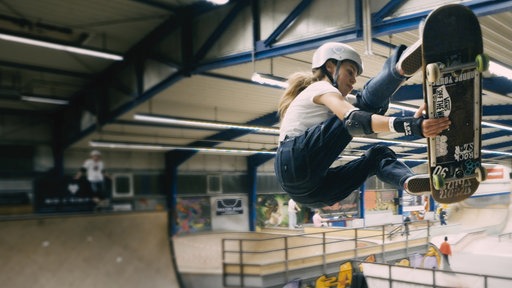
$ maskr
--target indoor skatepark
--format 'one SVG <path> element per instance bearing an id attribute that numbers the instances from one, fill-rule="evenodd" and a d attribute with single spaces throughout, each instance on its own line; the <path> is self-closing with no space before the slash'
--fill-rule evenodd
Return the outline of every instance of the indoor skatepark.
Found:
<path id="1" fill-rule="evenodd" d="M 512 1 L 332 0 L 232 0 L 224 4 L 213 4 L 203 0 L 89 0 L 1 0 L 0 5 L 0 165 L 0 259 L 4 260 L 0 273 L 1 287 L 303 287 L 349 287 L 358 287 L 363 278 L 370 287 L 512 287 L 512 263 L 511 148 L 512 45 L 510 38 L 512 23 Z M 350 44 L 362 57 L 364 72 L 354 85 L 354 94 L 376 75 L 397 45 L 414 45 L 420 33 L 419 24 L 435 7 L 451 3 L 463 4 L 474 12 L 481 24 L 485 52 L 489 55 L 492 69 L 482 74 L 482 160 L 490 175 L 473 196 L 459 203 L 443 205 L 426 196 L 412 196 L 373 177 L 342 201 L 337 210 L 321 211 L 324 227 L 315 227 L 312 220 L 314 211 L 302 206 L 296 214 L 297 223 L 289 220 L 289 197 L 277 183 L 274 167 L 275 150 L 279 144 L 277 106 L 287 77 L 297 71 L 311 72 L 312 54 L 321 44 L 332 41 Z M 388 146 L 416 173 L 426 173 L 427 140 L 396 133 L 381 133 L 354 138 L 333 166 L 344 165 L 376 144 Z M 423 100 L 421 71 L 404 82 L 391 99 L 388 117 L 411 116 Z M 444 237 L 448 237 L 453 254 L 448 267 L 439 252 Z M 86 166 L 104 176 L 100 191 L 88 178 Z M 440 208 L 447 212 L 446 225 L 440 223 Z M 102 160 L 101 167 L 88 164 L 95 156 Z M 411 220 L 406 231 L 404 221 L 408 216 Z"/>
<path id="2" fill-rule="evenodd" d="M 124 212 L 62 217 L 56 216 L 10 220 L 4 219 L 0 224 L 3 234 L 1 241 L 2 258 L 10 263 L 2 269 L 1 280 L 10 287 L 28 287 L 36 285 L 42 287 L 108 287 L 121 285 L 125 287 L 139 287 L 151 283 L 151 287 L 179 287 L 177 278 L 187 287 L 224 287 L 281 287 L 277 284 L 301 277 L 314 278 L 324 274 L 333 274 L 339 264 L 349 259 L 363 259 L 368 256 L 388 253 L 388 260 L 410 258 L 414 255 L 424 254 L 428 245 L 439 246 L 444 236 L 448 236 L 453 248 L 450 276 L 438 275 L 438 285 L 449 283 L 448 287 L 475 287 L 470 285 L 487 277 L 487 287 L 507 287 L 511 282 L 508 269 L 512 263 L 510 204 L 500 207 L 461 207 L 448 218 L 449 224 L 443 227 L 435 220 L 427 231 L 422 222 L 411 225 L 409 238 L 399 235 L 389 240 L 389 227 L 370 227 L 358 230 L 356 245 L 355 230 L 338 228 L 308 228 L 254 233 L 231 232 L 176 236 L 170 242 L 167 236 L 167 214 L 162 212 L 128 213 Z M 405 287 L 411 287 L 415 277 L 400 277 L 396 275 L 410 275 L 406 268 L 397 266 L 403 271 L 393 271 L 394 278 L 409 282 Z M 364 270 L 382 277 L 382 264 L 364 263 Z M 430 275 L 420 279 L 432 279 L 431 272 L 417 268 L 416 272 Z M 240 256 L 243 255 L 244 273 L 240 273 Z M 484 221 L 463 221 L 468 218 L 488 220 Z M 378 284 L 369 287 L 384 287 Z"/>

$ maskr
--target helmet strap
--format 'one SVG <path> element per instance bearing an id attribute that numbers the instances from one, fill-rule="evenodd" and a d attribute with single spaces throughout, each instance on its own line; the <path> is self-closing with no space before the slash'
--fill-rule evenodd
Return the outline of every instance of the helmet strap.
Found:
<path id="1" fill-rule="evenodd" d="M 325 65 L 322 66 L 322 69 L 325 74 L 331 82 L 333 86 L 333 87 L 337 88 L 337 83 L 336 79 L 337 79 L 339 74 L 339 70 L 341 66 L 341 63 L 342 61 L 337 60 L 336 68 L 334 73 L 332 76 L 330 73 L 327 69 Z"/>
<path id="2" fill-rule="evenodd" d="M 334 73 L 333 78 L 332 85 L 336 88 L 338 88 L 337 85 L 338 87 L 337 83 L 337 79 L 339 75 L 339 71 L 341 66 L 341 62 L 343 61 L 337 60 L 336 68 Z"/>

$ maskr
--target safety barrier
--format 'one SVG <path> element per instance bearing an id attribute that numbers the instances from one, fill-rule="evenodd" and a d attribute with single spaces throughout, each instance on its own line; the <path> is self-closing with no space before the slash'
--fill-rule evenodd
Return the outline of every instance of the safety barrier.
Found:
<path id="1" fill-rule="evenodd" d="M 296 277 L 304 275 L 305 271 L 317 273 L 326 273 L 329 265 L 338 265 L 342 262 L 352 259 L 362 259 L 370 255 L 375 255 L 383 261 L 390 257 L 405 257 L 410 253 L 420 250 L 426 251 L 429 244 L 430 226 L 426 220 L 427 226 L 411 231 L 411 235 L 414 231 L 414 239 L 406 235 L 402 240 L 392 241 L 388 238 L 391 225 L 349 229 L 345 228 L 335 228 L 325 229 L 321 232 L 308 234 L 279 236 L 268 239 L 223 239 L 222 244 L 223 268 L 223 282 L 225 287 L 260 287 L 256 278 L 279 274 L 283 276 L 283 284 Z M 308 269 L 314 266 L 318 269 Z"/>
<path id="2" fill-rule="evenodd" d="M 439 288 L 452 287 L 474 287 L 491 288 L 512 287 L 512 278 L 502 277 L 498 276 L 482 275 L 453 271 L 399 266 L 380 263 L 362 263 L 364 274 L 369 287 L 435 287 Z"/>
<path id="3" fill-rule="evenodd" d="M 501 239 L 505 237 L 509 237 L 507 238 L 510 239 L 512 238 L 512 232 L 508 232 L 510 233 L 506 233 L 500 234 L 498 236 L 499 242 L 501 242 Z"/>

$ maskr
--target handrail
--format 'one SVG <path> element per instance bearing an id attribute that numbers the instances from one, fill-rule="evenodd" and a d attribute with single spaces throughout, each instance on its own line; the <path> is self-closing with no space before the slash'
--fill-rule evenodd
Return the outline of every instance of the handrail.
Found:
<path id="1" fill-rule="evenodd" d="M 509 233 L 503 233 L 498 235 L 499 242 L 501 242 L 501 238 L 504 237 L 508 236 L 509 240 L 510 239 L 512 238 L 512 232 L 507 232 Z"/>
<path id="2" fill-rule="evenodd" d="M 328 231 L 295 235 L 283 235 L 262 239 L 222 239 L 223 278 L 225 287 L 230 287 L 226 281 L 227 276 L 240 277 L 237 287 L 244 287 L 244 278 L 251 276 L 262 276 L 282 272 L 287 280 L 291 271 L 314 266 L 321 267 L 325 274 L 328 263 L 337 263 L 348 260 L 372 255 L 382 255 L 383 259 L 387 253 L 404 249 L 407 253 L 411 247 L 429 246 L 430 226 L 426 224 L 426 228 L 419 228 L 414 230 L 416 237 L 411 239 L 407 234 L 404 241 L 391 241 L 387 239 L 388 233 L 386 229 L 387 225 L 362 228 L 333 228 Z"/>
<path id="3" fill-rule="evenodd" d="M 491 287 L 511 287 L 512 283 L 512 278 L 508 277 L 470 273 L 450 270 L 432 269 L 425 268 L 400 266 L 383 263 L 368 263 L 362 262 L 364 274 L 369 285 L 373 284 L 376 285 L 386 282 L 386 287 L 393 287 L 397 284 L 416 284 L 421 286 L 438 287 L 436 288 L 453 287 L 453 283 L 449 283 L 450 279 L 442 279 L 445 277 L 457 277 L 458 281 L 461 282 L 460 276 L 469 278 L 472 283 L 472 287 L 480 287 L 484 288 Z M 431 278 L 425 276 L 431 274 Z M 372 283 L 374 279 L 378 283 Z M 456 283 L 462 286 L 463 283 Z M 479 285 L 481 281 L 483 285 Z"/>

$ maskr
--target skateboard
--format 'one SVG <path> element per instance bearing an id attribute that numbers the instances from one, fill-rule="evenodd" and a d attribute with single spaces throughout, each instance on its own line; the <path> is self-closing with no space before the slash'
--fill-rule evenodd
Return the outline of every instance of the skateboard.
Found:
<path id="1" fill-rule="evenodd" d="M 461 201 L 471 196 L 477 189 L 480 182 L 485 180 L 486 176 L 485 168 L 481 166 L 481 146 L 482 84 L 481 73 L 488 68 L 488 58 L 483 52 L 483 47 L 481 31 L 478 19 L 470 9 L 462 5 L 452 4 L 439 7 L 431 12 L 420 26 L 422 41 L 422 58 L 424 100 L 427 105 L 427 118 L 449 117 L 451 121 L 451 127 L 435 137 L 427 139 L 429 172 L 432 196 L 438 203 L 452 203 Z"/>

